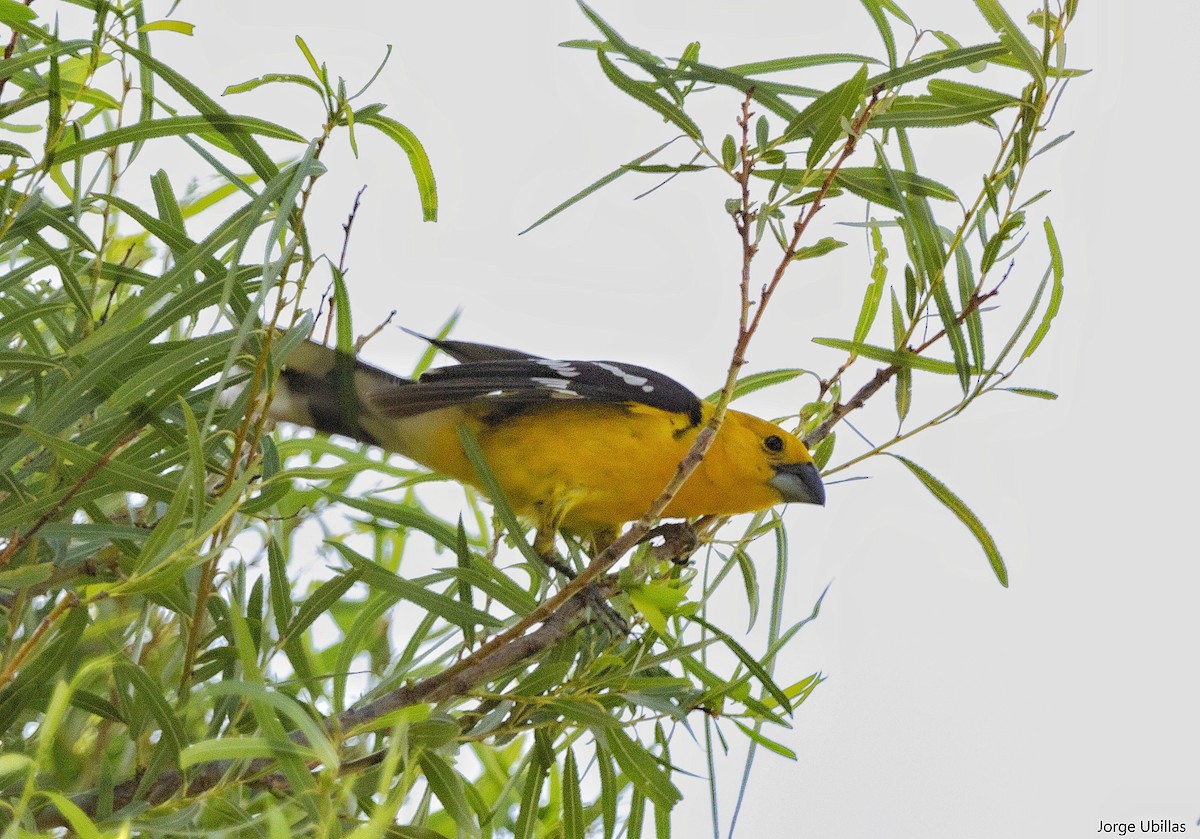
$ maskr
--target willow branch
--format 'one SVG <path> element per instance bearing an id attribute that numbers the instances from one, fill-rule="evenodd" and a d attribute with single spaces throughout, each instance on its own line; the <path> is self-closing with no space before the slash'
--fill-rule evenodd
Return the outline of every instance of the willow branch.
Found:
<path id="1" fill-rule="evenodd" d="M 576 626 L 575 619 L 589 603 L 588 589 L 644 538 L 712 446 L 728 405 L 749 344 L 762 319 L 766 305 L 794 258 L 804 233 L 821 206 L 842 164 L 854 153 L 859 135 L 869 120 L 880 91 L 874 91 L 813 202 L 795 222 L 792 240 L 772 277 L 755 302 L 750 299 L 750 266 L 756 251 L 749 233 L 754 216 L 748 183 L 754 163 L 749 153 L 749 128 L 753 89 L 746 93 L 738 123 L 742 131 L 741 207 L 736 220 L 743 244 L 743 265 L 740 285 L 742 306 L 737 339 L 720 397 L 710 420 L 701 428 L 687 454 L 679 461 L 672 478 L 644 515 L 599 553 L 575 578 L 508 629 L 487 641 L 470 655 L 432 677 L 397 689 L 325 720 L 326 731 L 360 730 L 400 708 L 462 695 L 511 665 L 530 659 L 568 635 Z M 221 781 L 234 765 L 230 761 L 219 761 L 201 766 L 186 780 L 189 794 L 205 792 Z M 165 801 L 184 786 L 183 774 L 167 771 L 153 780 L 140 798 L 153 804 Z M 143 784 L 138 776 L 114 787 L 111 800 L 114 811 L 131 803 Z M 100 800 L 95 790 L 72 799 L 86 813 L 94 813 Z M 273 759 L 261 758 L 248 763 L 240 776 L 260 775 L 273 765 Z M 61 825 L 61 816 L 52 807 L 43 812 L 46 825 Z M 306 738 L 298 731 L 289 735 L 293 742 L 304 743 Z"/>
<path id="2" fill-rule="evenodd" d="M 485 656 L 471 656 L 468 667 L 454 667 L 326 719 L 322 726 L 329 732 L 348 731 L 352 736 L 388 714 L 416 704 L 433 703 L 468 692 L 472 687 L 512 665 L 535 656 L 565 638 L 576 626 L 574 619 L 590 602 L 582 592 L 548 617 L 538 629 L 511 642 Z M 200 765 L 185 778 L 182 772 L 171 770 L 159 775 L 138 795 L 143 785 L 144 771 L 112 788 L 111 808 L 114 813 L 137 800 L 152 804 L 164 803 L 186 786 L 187 795 L 196 796 L 212 789 L 222 782 L 246 782 L 261 786 L 264 775 L 276 762 L 271 758 L 259 758 L 250 761 L 232 778 L 235 761 L 221 760 Z M 100 792 L 95 790 L 71 797 L 72 802 L 89 816 L 94 816 L 100 803 Z M 62 815 L 55 807 L 47 807 L 36 818 L 41 829 L 69 826 Z M 308 741 L 300 731 L 294 731 L 288 736 L 292 742 L 303 745 Z M 360 770 L 362 765 L 350 763 L 338 768 L 342 773 Z"/>
<path id="3" fill-rule="evenodd" d="M 865 406 L 866 402 L 888 383 L 900 370 L 902 366 L 893 364 L 886 367 L 877 369 L 873 377 L 845 402 L 835 405 L 829 417 L 803 439 L 806 445 L 811 449 L 824 439 L 839 422 L 852 412 Z M 974 295 L 955 319 L 960 325 L 985 302 L 1000 293 L 1000 288 L 999 284 L 988 292 Z M 917 347 L 908 350 L 918 356 L 945 336 L 946 330 L 944 327 Z"/>

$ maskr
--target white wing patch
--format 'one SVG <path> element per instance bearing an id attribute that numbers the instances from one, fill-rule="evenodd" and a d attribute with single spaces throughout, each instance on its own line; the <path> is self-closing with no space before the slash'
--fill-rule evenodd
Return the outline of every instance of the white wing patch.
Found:
<path id="1" fill-rule="evenodd" d="M 645 377 L 628 373 L 617 365 L 606 362 L 593 362 L 594 365 L 611 373 L 619 378 L 628 385 L 635 387 L 640 387 L 641 390 L 648 393 L 654 390 L 653 386 L 648 384 L 649 380 Z"/>
<path id="2" fill-rule="evenodd" d="M 570 378 L 576 377 L 580 375 L 580 371 L 573 366 L 571 362 L 567 361 L 551 359 L 537 359 L 535 363 L 548 367 L 560 376 Z"/>
<path id="3" fill-rule="evenodd" d="M 572 382 L 566 378 L 540 377 L 530 377 L 530 380 L 545 388 L 550 389 L 553 397 L 568 398 L 578 398 L 580 395 L 570 388 Z"/>

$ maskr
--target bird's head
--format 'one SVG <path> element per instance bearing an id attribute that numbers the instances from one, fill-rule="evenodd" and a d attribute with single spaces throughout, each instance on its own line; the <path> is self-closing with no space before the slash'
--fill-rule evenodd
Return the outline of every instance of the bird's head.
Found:
<path id="1" fill-rule="evenodd" d="M 781 502 L 807 503 L 825 505 L 825 491 L 819 472 L 806 446 L 800 438 L 775 424 L 738 411 L 729 410 L 718 436 L 718 444 L 738 461 L 741 470 L 750 470 L 752 481 L 779 495 L 760 506 L 766 507 Z"/>

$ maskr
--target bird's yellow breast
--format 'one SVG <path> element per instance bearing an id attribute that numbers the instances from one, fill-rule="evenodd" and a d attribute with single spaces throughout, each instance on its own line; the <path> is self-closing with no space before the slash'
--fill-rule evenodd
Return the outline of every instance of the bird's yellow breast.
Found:
<path id="1" fill-rule="evenodd" d="M 464 425 L 471 430 L 516 513 L 581 534 L 611 529 L 643 515 L 670 480 L 700 431 L 684 416 L 640 406 L 565 403 L 553 403 L 493 422 L 473 408 L 453 408 L 392 422 L 379 433 L 383 445 L 462 482 L 478 486 L 478 479 L 457 438 L 457 426 Z M 743 431 L 744 414 L 731 411 L 704 461 L 675 497 L 663 515 L 677 517 L 746 512 L 779 503 L 779 494 L 766 483 L 772 473 L 757 448 L 757 437 Z"/>

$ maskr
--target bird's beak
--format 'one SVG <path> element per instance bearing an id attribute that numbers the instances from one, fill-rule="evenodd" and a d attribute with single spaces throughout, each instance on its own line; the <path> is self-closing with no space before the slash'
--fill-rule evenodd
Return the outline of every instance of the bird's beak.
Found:
<path id="1" fill-rule="evenodd" d="M 823 506 L 825 502 L 825 489 L 816 466 L 812 462 L 783 465 L 776 468 L 776 474 L 769 480 L 769 484 L 778 491 L 785 502 L 810 503 Z"/>

